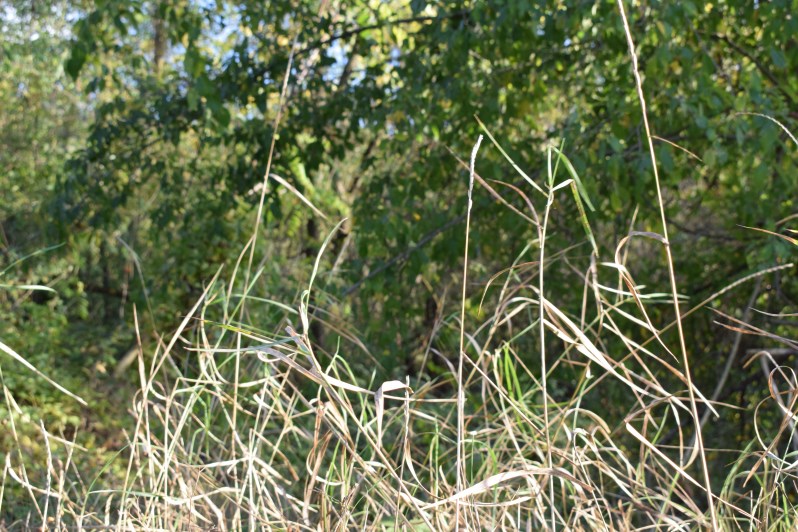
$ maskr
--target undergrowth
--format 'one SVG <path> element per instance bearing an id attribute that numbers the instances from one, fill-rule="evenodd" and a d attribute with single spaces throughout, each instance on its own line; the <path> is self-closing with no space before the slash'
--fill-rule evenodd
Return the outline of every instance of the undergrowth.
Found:
<path id="1" fill-rule="evenodd" d="M 10 526 L 67 529 L 227 530 L 282 529 L 366 530 L 541 529 L 605 530 L 660 529 L 789 530 L 798 526 L 795 475 L 796 374 L 762 350 L 745 361 L 762 365 L 771 393 L 756 409 L 777 408 L 782 420 L 776 431 L 763 431 L 740 449 L 717 449 L 700 435 L 720 410 L 732 407 L 717 401 L 729 371 L 722 372 L 712 394 L 693 385 L 681 322 L 728 291 L 756 288 L 771 272 L 793 268 L 783 264 L 739 278 L 698 304 L 686 303 L 678 290 L 663 208 L 661 233 L 630 228 L 609 257 L 601 256 L 589 219 L 591 204 L 578 176 L 560 147 L 547 150 L 547 182 L 537 184 L 508 159 L 528 187 L 513 187 L 526 210 L 517 214 L 538 233 L 513 264 L 483 282 L 479 294 L 471 293 L 466 246 L 461 311 L 438 317 L 417 375 L 400 380 L 378 380 L 377 364 L 352 330 L 340 330 L 338 349 L 328 354 L 315 346 L 311 325 L 324 316 L 313 301 L 331 232 L 320 251 L 308 283 L 294 302 L 274 302 L 252 291 L 264 268 L 252 263 L 258 228 L 231 272 L 214 276 L 180 326 L 150 352 L 141 345 L 133 363 L 139 386 L 131 404 L 134 425 L 117 455 L 92 479 L 74 467 L 74 455 L 86 450 L 23 415 L 3 383 L 9 430 L 18 447 L 5 454 L 1 505 L 28 504 L 27 519 Z M 670 285 L 665 292 L 650 292 L 635 277 L 631 241 L 652 241 L 663 249 Z M 561 250 L 546 247 L 554 201 L 571 201 L 578 214 L 571 222 L 586 235 L 584 243 Z M 37 425 L 47 453 L 32 460 L 17 434 L 18 424 Z M 271 306 L 285 317 L 274 324 L 252 324 L 246 308 L 254 304 Z M 545 282 L 552 269 L 570 270 L 572 293 L 552 293 Z M 660 304 L 674 308 L 671 323 L 653 323 L 649 309 Z M 470 182 L 490 187 L 475 171 L 476 147 L 469 166 Z M 744 321 L 729 317 L 729 324 L 741 335 L 753 331 Z M 566 308 L 560 301 L 582 301 L 581 309 Z M 639 77 L 638 92 L 645 119 L 645 102 Z M 490 304 L 471 305 L 480 296 Z"/>
<path id="2" fill-rule="evenodd" d="M 498 293 L 492 308 L 468 308 L 468 312 L 441 317 L 424 356 L 449 369 L 445 374 L 379 382 L 367 371 L 369 354 L 345 332 L 337 353 L 317 355 L 310 333 L 314 307 L 309 303 L 326 245 L 322 247 L 308 285 L 294 304 L 271 303 L 286 316 L 272 331 L 241 322 L 245 305 L 264 300 L 237 288 L 238 269 L 224 282 L 218 273 L 169 340 L 150 353 L 137 353 L 138 392 L 133 401 L 134 430 L 113 462 L 121 487 L 82 477 L 72 464 L 73 454 L 85 451 L 39 427 L 49 453 L 31 464 L 22 447 L 6 454 L 3 481 L 6 505 L 25 500 L 31 507 L 25 527 L 45 523 L 52 529 L 112 527 L 123 529 L 431 529 L 621 529 L 642 528 L 695 529 L 715 526 L 724 529 L 791 529 L 796 521 L 794 463 L 795 374 L 764 352 L 752 358 L 768 372 L 772 404 L 784 411 L 780 430 L 727 453 L 696 442 L 694 427 L 711 421 L 716 410 L 728 407 L 693 388 L 666 336 L 676 323 L 653 325 L 646 310 L 652 305 L 674 302 L 668 293 L 649 293 L 633 278 L 626 257 L 630 239 L 663 237 L 633 230 L 620 242 L 612 260 L 599 259 L 584 209 L 580 220 L 593 250 L 586 271 L 574 271 L 573 294 L 547 293 L 546 272 L 563 266 L 567 254 L 545 249 L 545 222 L 557 194 L 583 205 L 578 179 L 564 155 L 552 147 L 549 153 L 549 180 L 539 193 L 542 209 L 526 196 L 530 217 L 538 222 L 539 239 L 526 247 L 515 263 L 483 284 L 483 293 Z M 721 292 L 754 285 L 765 275 L 793 265 L 780 265 L 733 282 Z M 548 370 L 541 374 L 530 367 L 529 345 L 539 345 Z M 584 301 L 579 313 L 561 309 L 556 300 L 575 296 Z M 682 320 L 719 296 L 720 292 L 691 308 L 680 308 Z M 612 415 L 607 401 L 628 406 L 622 419 Z M 631 321 L 646 333 L 638 337 L 624 333 Z M 9 390 L 4 387 L 8 411 L 19 411 Z M 702 475 L 701 460 L 715 476 L 707 481 Z M 456 340 L 462 329 L 463 354 L 458 359 Z M 712 516 L 705 486 L 711 486 Z M 249 286 L 260 276 L 256 268 Z"/>

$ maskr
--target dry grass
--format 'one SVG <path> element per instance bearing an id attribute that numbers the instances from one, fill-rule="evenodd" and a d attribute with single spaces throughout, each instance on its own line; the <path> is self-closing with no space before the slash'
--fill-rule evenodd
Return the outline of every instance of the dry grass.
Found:
<path id="1" fill-rule="evenodd" d="M 794 437 L 796 375 L 764 354 L 759 358 L 770 376 L 773 403 L 784 412 L 782 428 L 771 440 L 761 440 L 728 456 L 695 444 L 696 413 L 726 406 L 711 404 L 697 388 L 688 393 L 690 380 L 669 348 L 665 335 L 677 323 L 655 325 L 649 317 L 650 304 L 673 303 L 670 294 L 647 294 L 632 276 L 626 251 L 631 239 L 659 237 L 630 230 L 610 261 L 601 261 L 593 248 L 586 271 L 573 270 L 572 294 L 546 292 L 546 272 L 571 265 L 564 251 L 541 254 L 535 262 L 517 262 L 493 277 L 484 290 L 498 292 L 491 313 L 461 312 L 442 319 L 430 355 L 451 369 L 451 378 L 379 382 L 353 367 L 362 355 L 350 341 L 332 356 L 318 356 L 308 335 L 312 314 L 310 296 L 327 242 L 323 246 L 297 310 L 284 305 L 286 321 L 269 334 L 240 323 L 247 298 L 236 296 L 233 282 L 223 283 L 218 273 L 181 325 L 155 353 L 138 353 L 139 390 L 131 410 L 136 425 L 117 461 L 127 461 L 124 485 L 111 487 L 83 480 L 70 462 L 77 447 L 40 429 L 48 450 L 44 485 L 32 485 L 20 450 L 6 454 L 3 485 L 23 485 L 33 509 L 26 526 L 46 523 L 50 529 L 99 528 L 165 530 L 340 529 L 587 529 L 788 529 L 795 523 L 793 457 L 781 442 Z M 575 174 L 563 154 L 551 148 L 548 184 L 539 196 L 545 211 L 539 218 L 533 199 L 525 198 L 531 220 L 545 220 L 556 195 L 582 202 Z M 703 480 L 698 458 L 731 462 L 725 479 Z M 522 349 L 538 344 L 546 372 L 537 374 L 526 365 L 536 357 Z M 190 356 L 197 373 L 192 377 L 177 374 L 174 358 Z M 445 341 L 462 333 L 461 370 L 450 363 L 457 347 Z M 574 294 L 584 302 L 578 313 L 559 308 L 556 298 L 572 301 Z M 786 265 L 746 277 L 723 290 L 736 289 Z M 646 334 L 635 338 L 623 333 L 631 322 Z M 551 385 L 572 378 L 571 390 L 552 390 Z M 67 460 L 54 459 L 51 447 L 65 448 Z M 523 250 L 546 241 L 546 223 L 539 223 L 539 241 Z M 718 295 L 681 314 L 683 320 Z M 709 507 L 706 484 L 716 486 Z M 626 414 L 620 419 L 612 415 L 625 403 Z M 557 178 L 559 168 L 570 168 L 566 179 Z M 298 320 L 301 333 L 284 324 Z M 7 406 L 13 410 L 13 399 L 6 389 Z"/>
<path id="2" fill-rule="evenodd" d="M 308 307 L 301 305 L 302 334 L 290 328 L 271 334 L 249 331 L 232 320 L 211 322 L 207 315 L 237 316 L 239 310 L 225 284 L 215 280 L 166 346 L 149 357 L 139 356 L 140 391 L 133 406 L 137 425 L 119 459 L 129 461 L 125 486 L 105 490 L 81 483 L 68 463 L 48 460 L 46 485 L 31 486 L 15 452 L 7 454 L 3 482 L 23 484 L 36 506 L 28 524 L 45 522 L 54 529 L 107 527 L 156 530 L 191 529 L 435 529 L 556 529 L 706 528 L 712 524 L 700 475 L 691 438 L 687 379 L 674 360 L 660 358 L 642 342 L 623 335 L 619 322 L 633 320 L 651 331 L 647 341 L 655 345 L 663 332 L 647 322 L 646 303 L 656 297 L 639 290 L 622 261 L 599 266 L 595 260 L 575 290 L 594 295 L 596 307 L 573 317 L 541 293 L 534 265 L 505 271 L 499 302 L 490 317 L 465 336 L 463 379 L 464 403 L 459 410 L 452 381 L 374 383 L 353 375 L 347 347 L 323 365 L 307 336 Z M 790 502 L 795 468 L 776 452 L 775 439 L 738 452 L 720 491 L 713 494 L 719 527 L 730 530 L 792 526 L 796 515 Z M 542 323 L 548 340 L 549 383 L 561 372 L 580 375 L 569 397 L 550 397 L 543 409 L 543 379 L 525 366 L 530 354 L 516 352 L 517 339 L 534 333 Z M 792 387 L 786 396 L 775 394 L 785 413 L 782 439 L 791 433 L 796 401 L 794 374 L 776 365 L 770 382 Z M 197 377 L 175 377 L 170 360 L 181 345 L 196 357 Z M 623 420 L 611 420 L 602 410 L 603 389 L 616 401 L 621 388 L 629 410 Z M 619 291 L 598 280 L 608 271 L 624 284 Z M 49 446 L 74 447 L 41 429 Z M 459 320 L 453 317 L 441 323 L 442 329 L 460 330 Z M 463 487 L 458 489 L 457 448 L 461 449 Z M 514 332 L 514 341 L 495 340 L 501 330 Z M 666 433 L 675 430 L 674 445 L 662 445 Z M 542 321 L 528 321 L 529 311 L 541 311 Z M 240 335 L 245 348 L 227 348 Z M 235 385 L 236 366 L 244 377 Z M 462 438 L 458 438 L 458 419 L 462 420 Z M 664 382 L 682 384 L 668 390 Z"/>

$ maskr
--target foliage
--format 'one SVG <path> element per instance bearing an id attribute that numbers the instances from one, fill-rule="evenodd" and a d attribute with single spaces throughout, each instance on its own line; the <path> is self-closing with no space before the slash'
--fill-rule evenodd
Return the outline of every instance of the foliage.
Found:
<path id="1" fill-rule="evenodd" d="M 538 147 L 564 139 L 575 168 L 597 205 L 595 218 L 611 241 L 627 231 L 637 211 L 636 226 L 655 231 L 650 165 L 641 137 L 640 124 L 619 16 L 613 2 L 535 4 L 522 1 L 495 4 L 385 3 L 360 5 L 303 3 L 183 4 L 128 2 L 101 3 L 79 21 L 68 69 L 88 81 L 87 90 L 102 102 L 90 138 L 60 189 L 70 219 L 89 218 L 93 224 L 130 232 L 121 207 L 135 201 L 135 213 L 151 213 L 155 235 L 172 235 L 171 242 L 192 241 L 191 230 L 230 239 L 223 226 L 199 226 L 188 204 L 202 204 L 202 214 L 215 221 L 258 199 L 251 191 L 264 174 L 274 116 L 279 107 L 283 116 L 274 168 L 331 217 L 351 215 L 356 254 L 346 256 L 350 287 L 372 272 L 353 310 L 384 343 L 423 325 L 417 319 L 429 298 L 440 299 L 456 266 L 462 198 L 455 184 L 459 165 L 449 151 L 464 155 L 480 130 L 472 116 L 480 116 L 524 168 L 541 168 Z M 754 110 L 790 124 L 798 90 L 790 73 L 798 59 L 784 39 L 796 31 L 791 2 L 706 4 L 684 2 L 641 6 L 632 15 L 666 189 L 668 212 L 680 231 L 674 242 L 677 250 L 706 249 L 708 253 L 684 253 L 685 292 L 710 292 L 723 278 L 785 257 L 786 249 L 734 228 L 734 224 L 771 228 L 792 211 L 795 165 L 778 127 L 766 119 L 740 113 Z M 516 216 L 490 205 L 492 198 L 483 192 L 475 214 L 495 221 L 486 232 L 473 235 L 488 272 L 510 260 L 528 234 L 518 234 Z M 276 185 L 268 195 L 273 217 L 285 223 Z M 277 104 L 289 59 L 291 77 L 286 102 Z M 508 179 L 507 171 L 493 164 L 484 177 Z M 161 58 L 147 42 L 170 42 Z M 156 189 L 159 201 L 142 205 L 139 201 Z M 307 238 L 317 239 L 320 230 L 308 223 Z M 517 196 L 502 189 L 507 198 L 520 206 Z M 730 260 L 711 260 L 721 254 Z"/>
<path id="2" fill-rule="evenodd" d="M 187 415 L 198 404 L 205 420 L 181 441 L 184 463 L 196 463 L 213 442 L 228 446 L 254 428 L 235 413 L 286 406 L 277 399 L 267 407 L 229 383 L 265 370 L 215 348 L 238 348 L 245 337 L 291 343 L 279 333 L 287 323 L 301 330 L 323 368 L 336 368 L 348 383 L 410 378 L 413 389 L 442 401 L 452 396 L 459 326 L 471 331 L 469 341 L 506 357 L 467 390 L 491 431 L 512 396 L 525 416 L 549 425 L 542 403 L 564 424 L 567 409 L 596 404 L 619 452 L 642 454 L 628 485 L 646 485 L 629 497 L 675 505 L 673 519 L 707 519 L 706 508 L 690 505 L 689 482 L 651 457 L 622 421 L 637 418 L 627 382 L 602 377 L 595 388 L 556 330 L 541 337 L 538 275 L 558 309 L 618 365 L 660 391 L 686 392 L 677 345 L 685 339 L 694 383 L 718 402 L 736 404 L 704 429 L 710 449 L 743 449 L 761 433 L 783 459 L 789 459 L 783 412 L 772 392 L 773 371 L 795 357 L 796 280 L 787 264 L 796 255 L 791 235 L 798 187 L 794 139 L 798 93 L 797 2 L 642 3 L 627 7 L 663 191 L 658 197 L 619 4 L 609 1 L 383 2 L 202 2 L 157 0 L 4 2 L 0 72 L 1 189 L 0 338 L 65 387 L 103 405 L 89 411 L 71 403 L 19 365 L 3 364 L 3 383 L 21 407 L 8 418 L 31 420 L 24 449 L 37 459 L 48 454 L 35 440 L 37 415 L 53 431 L 111 443 L 80 466 L 116 487 L 125 468 L 109 457 L 124 445 L 116 435 L 133 381 L 149 376 L 140 393 L 174 398 Z M 661 431 L 648 441 L 664 447 L 691 435 L 690 416 L 665 400 L 650 420 Z M 466 293 L 461 303 L 468 155 L 479 134 L 489 135 L 478 156 Z M 448 405 L 425 411 L 436 422 L 435 432 L 419 420 L 418 455 L 441 448 L 440 430 L 453 428 Z M 733 501 L 741 486 L 718 451 L 707 451 L 717 492 Z M 298 383 L 287 376 L 279 383 L 294 387 L 284 401 L 337 400 L 317 381 Z M 674 267 L 682 310 L 695 309 L 677 335 L 668 271 Z M 320 444 L 302 425 L 289 469 Z M 165 484 L 136 473 L 125 487 L 157 494 Z M 554 442 L 517 428 L 549 461 Z M 168 347 L 171 340 L 207 351 L 219 370 L 212 374 L 196 351 Z M 664 206 L 673 265 L 663 252 L 659 202 Z M 209 319 L 184 323 L 185 314 L 201 299 Z M 481 451 L 470 449 L 475 469 L 485 478 L 492 471 Z M 464 486 L 435 469 L 428 480 L 448 484 L 448 496 Z M 780 496 L 767 472 L 753 474 L 769 496 Z M 652 487 L 649 476 L 675 481 L 667 497 Z M 374 419 L 363 405 L 347 410 L 348 419 Z M 294 512 L 322 511 L 325 503 L 307 499 Z M 554 431 L 560 449 L 569 448 L 572 432 Z M 386 509 L 368 496 L 360 511 Z M 550 507 L 576 508 L 548 493 Z M 200 387 L 183 397 L 174 382 Z M 570 472 L 589 485 L 602 476 Z M 149 461 L 134 444 L 128 457 Z M 171 414 L 151 425 L 167 431 Z M 74 492 L 81 506 L 99 500 Z M 750 468 L 750 447 L 737 464 Z M 210 474 L 210 487 L 231 479 Z M 296 293 L 313 278 L 312 292 Z M 640 352 L 659 361 L 641 363 Z"/>

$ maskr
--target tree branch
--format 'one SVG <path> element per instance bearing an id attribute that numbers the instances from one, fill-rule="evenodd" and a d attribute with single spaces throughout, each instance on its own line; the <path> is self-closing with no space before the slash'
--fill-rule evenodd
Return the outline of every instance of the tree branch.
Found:
<path id="1" fill-rule="evenodd" d="M 734 50 L 752 62 L 756 67 L 772 84 L 780 92 L 786 97 L 789 102 L 793 103 L 798 103 L 798 98 L 786 88 L 782 86 L 775 74 L 756 57 L 751 53 L 737 44 L 728 36 L 721 34 L 711 34 L 712 38 L 725 42 Z"/>
<path id="2" fill-rule="evenodd" d="M 417 22 L 441 21 L 451 19 L 464 19 L 470 14 L 470 10 L 462 10 L 439 16 L 419 16 L 397 19 L 381 21 L 371 25 L 353 27 L 342 31 L 326 39 L 322 39 L 299 50 L 295 56 L 300 56 L 313 50 L 343 39 L 368 31 L 394 25 L 407 24 Z"/>

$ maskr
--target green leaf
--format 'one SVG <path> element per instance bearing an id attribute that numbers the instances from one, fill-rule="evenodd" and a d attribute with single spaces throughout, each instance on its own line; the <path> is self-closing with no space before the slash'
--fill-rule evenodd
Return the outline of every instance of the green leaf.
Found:
<path id="1" fill-rule="evenodd" d="M 781 70 L 785 69 L 788 65 L 787 59 L 784 54 L 780 49 L 776 48 L 770 48 L 770 56 L 774 66 L 776 69 Z"/>
<path id="2" fill-rule="evenodd" d="M 227 128 L 229 126 L 231 119 L 230 113 L 227 108 L 223 105 L 214 105 L 212 108 L 212 112 L 214 120 L 223 128 Z"/>
<path id="3" fill-rule="evenodd" d="M 197 110 L 199 102 L 200 97 L 196 89 L 192 88 L 188 90 L 187 99 L 189 110 L 193 111 Z"/>
<path id="4" fill-rule="evenodd" d="M 551 147 L 552 150 L 558 154 L 559 159 L 561 159 L 565 165 L 567 170 L 573 179 L 580 196 L 584 202 L 591 211 L 595 211 L 595 209 L 589 198 L 587 193 L 575 169 L 569 159 L 556 147 Z"/>
<path id="5" fill-rule="evenodd" d="M 71 77 L 73 81 L 76 80 L 87 59 L 86 49 L 82 43 L 76 43 L 72 48 L 70 58 L 65 63 L 64 68 L 67 74 Z"/>

